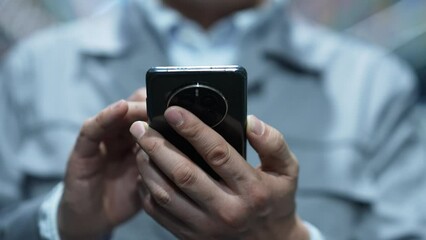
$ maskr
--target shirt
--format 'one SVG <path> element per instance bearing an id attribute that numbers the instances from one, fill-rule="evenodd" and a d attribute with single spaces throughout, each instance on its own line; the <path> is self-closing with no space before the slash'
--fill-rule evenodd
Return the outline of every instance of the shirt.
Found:
<path id="1" fill-rule="evenodd" d="M 220 21 L 207 31 L 201 28 L 200 26 L 184 17 L 177 12 L 163 5 L 158 0 L 144 0 L 139 2 L 142 11 L 149 18 L 150 22 L 156 29 L 166 40 L 168 48 L 168 55 L 172 64 L 177 65 L 223 65 L 236 63 L 235 62 L 238 39 L 251 27 L 257 22 L 256 20 L 267 14 L 276 5 L 282 5 L 285 1 L 279 0 L 267 1 L 261 5 L 253 9 L 245 10 L 238 12 L 227 18 Z M 54 189 L 50 195 L 41 206 L 39 225 L 41 234 L 45 240 L 60 240 L 57 229 L 57 210 L 64 186 L 61 184 Z M 322 240 L 323 238 L 319 230 L 309 223 L 305 221 L 305 225 L 310 233 L 311 240 Z"/>
<path id="2" fill-rule="evenodd" d="M 276 8 L 256 22 L 238 44 L 237 62 L 248 70 L 248 111 L 284 133 L 288 144 L 299 160 L 300 168 L 297 197 L 297 210 L 300 216 L 317 226 L 327 239 L 424 239 L 424 206 L 426 189 L 425 178 L 424 143 L 419 140 L 415 120 L 411 114 L 415 99 L 415 81 L 406 66 L 386 52 L 361 42 L 313 25 L 284 13 L 289 9 Z M 8 240 L 23 239 L 38 239 L 37 215 L 40 205 L 38 196 L 44 196 L 63 175 L 67 159 L 83 121 L 113 102 L 128 96 L 136 89 L 144 86 L 144 74 L 151 66 L 171 65 L 166 41 L 150 23 L 135 0 L 122 1 L 95 17 L 47 30 L 18 45 L 6 60 L 0 72 L 0 133 L 0 237 Z M 113 239 L 138 239 L 142 225 L 146 236 L 150 239 L 174 239 L 171 235 L 145 214 L 141 213 L 115 229 Z M 258 156 L 248 148 L 247 161 L 255 167 Z M 27 227 L 22 232 L 22 223 Z"/>

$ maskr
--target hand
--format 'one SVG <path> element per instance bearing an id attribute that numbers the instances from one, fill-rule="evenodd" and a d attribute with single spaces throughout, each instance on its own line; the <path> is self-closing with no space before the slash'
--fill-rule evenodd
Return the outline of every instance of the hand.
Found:
<path id="1" fill-rule="evenodd" d="M 122 100 L 101 111 L 98 115 L 87 120 L 84 124 L 77 139 L 75 146 L 70 156 L 66 172 L 64 193 L 62 197 L 58 212 L 58 223 L 61 239 L 97 239 L 110 232 L 117 225 L 130 218 L 142 208 L 137 188 L 137 178 L 138 174 L 136 163 L 135 143 L 128 130 L 132 122 L 146 119 L 145 92 L 142 88 L 129 98 L 130 102 Z"/>
<path id="2" fill-rule="evenodd" d="M 276 130 L 251 115 L 248 119 L 248 127 L 247 136 L 250 143 L 258 153 L 261 161 L 261 166 L 256 169 L 251 167 L 223 138 L 188 111 L 178 107 L 171 107 L 165 113 L 166 120 L 179 134 L 189 141 L 205 160 L 223 180 L 215 181 L 178 150 L 144 122 L 135 122 L 130 130 L 142 149 L 138 154 L 137 161 L 141 177 L 141 193 L 143 207 L 148 214 L 178 237 L 184 239 L 309 239 L 308 232 L 295 212 L 295 197 L 298 175 L 298 162 L 286 144 L 282 135 Z"/>

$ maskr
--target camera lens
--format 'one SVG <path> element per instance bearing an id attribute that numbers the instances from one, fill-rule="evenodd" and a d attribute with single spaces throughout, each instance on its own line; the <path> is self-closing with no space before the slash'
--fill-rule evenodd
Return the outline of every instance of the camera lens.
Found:
<path id="1" fill-rule="evenodd" d="M 196 84 L 183 87 L 174 92 L 169 99 L 168 106 L 179 106 L 184 108 L 190 111 L 203 121 L 203 122 L 212 127 L 214 127 L 221 123 L 227 114 L 228 108 L 227 102 L 224 96 L 219 91 L 212 87 L 204 85 L 199 84 Z"/>

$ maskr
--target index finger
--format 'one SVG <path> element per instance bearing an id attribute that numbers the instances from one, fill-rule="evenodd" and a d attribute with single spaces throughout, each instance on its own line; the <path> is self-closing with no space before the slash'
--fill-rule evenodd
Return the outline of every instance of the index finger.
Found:
<path id="1" fill-rule="evenodd" d="M 144 87 L 137 89 L 136 91 L 132 93 L 132 95 L 127 99 L 130 101 L 146 101 L 147 96 L 146 92 L 146 88 Z"/>
<path id="2" fill-rule="evenodd" d="M 99 145 L 104 138 L 114 126 L 120 122 L 120 120 L 124 118 L 128 110 L 128 105 L 126 101 L 120 100 L 103 110 L 98 114 L 96 116 L 86 120 L 81 129 L 77 139 L 76 144 L 74 148 L 74 153 L 82 158 L 86 158 L 91 157 L 99 152 Z"/>
<path id="3" fill-rule="evenodd" d="M 243 158 L 221 135 L 205 124 L 192 113 L 182 108 L 174 106 L 167 109 L 164 115 L 169 124 L 174 128 L 174 130 L 188 141 L 211 167 L 225 182 L 230 187 L 236 191 L 240 188 L 242 182 L 246 182 L 255 178 L 254 170 Z"/>

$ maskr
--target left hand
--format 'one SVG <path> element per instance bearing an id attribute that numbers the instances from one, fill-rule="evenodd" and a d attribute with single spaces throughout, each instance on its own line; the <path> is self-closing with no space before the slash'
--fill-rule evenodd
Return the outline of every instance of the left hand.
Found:
<path id="1" fill-rule="evenodd" d="M 262 165 L 258 168 L 252 168 L 222 137 L 187 110 L 177 107 L 171 107 L 165 113 L 166 120 L 179 134 L 189 141 L 211 167 L 222 178 L 221 182 L 214 180 L 158 133 L 144 122 L 135 122 L 130 129 L 142 149 L 138 154 L 137 162 L 141 177 L 141 194 L 143 207 L 154 219 L 181 239 L 309 239 L 308 233 L 295 211 L 295 193 L 297 188 L 298 170 L 298 163 L 279 132 L 252 116 L 248 118 L 247 138 L 259 155 Z"/>
<path id="2" fill-rule="evenodd" d="M 140 89 L 133 94 L 128 101 L 121 100 L 103 110 L 95 116 L 86 120 L 77 138 L 76 143 L 69 157 L 64 182 L 64 191 L 59 206 L 57 216 L 58 231 L 61 240 L 74 239 L 103 239 L 105 235 L 109 234 L 115 227 L 129 219 L 141 210 L 141 203 L 136 182 L 139 174 L 136 165 L 135 144 L 132 137 L 127 130 L 134 121 L 146 118 L 145 89 Z"/>

